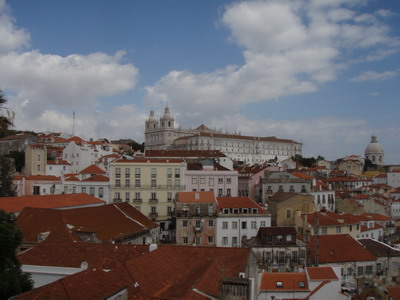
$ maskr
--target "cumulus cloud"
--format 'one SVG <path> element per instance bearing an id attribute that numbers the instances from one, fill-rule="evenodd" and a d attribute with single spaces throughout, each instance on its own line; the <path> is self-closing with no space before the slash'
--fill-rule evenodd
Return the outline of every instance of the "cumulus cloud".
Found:
<path id="1" fill-rule="evenodd" d="M 358 76 L 351 79 L 350 80 L 350 81 L 355 82 L 374 81 L 381 81 L 390 79 L 395 77 L 398 76 L 399 71 L 397 70 L 395 71 L 376 72 L 374 71 L 366 71 L 362 73 Z"/>
<path id="2" fill-rule="evenodd" d="M 14 23 L 15 22 L 9 13 L 9 8 L 4 0 L 0 0 L 0 54 L 3 52 L 7 52 L 13 50 L 17 50 L 22 48 L 28 46 L 30 41 L 30 37 L 29 33 L 25 29 L 17 28 Z"/>
<path id="3" fill-rule="evenodd" d="M 44 54 L 37 50 L 28 50 L 30 35 L 26 30 L 17 27 L 4 0 L 0 0 L 0 89 L 6 90 L 11 94 L 8 105 L 16 112 L 15 124 L 17 128 L 39 130 L 58 130 L 71 132 L 72 126 L 72 114 L 66 113 L 77 109 L 86 113 L 88 118 L 82 118 L 82 134 L 100 134 L 96 126 L 105 120 L 105 116 L 99 117 L 92 113 L 99 104 L 99 99 L 104 99 L 132 89 L 137 85 L 138 69 L 132 64 L 125 64 L 121 62 L 125 52 L 119 51 L 112 55 L 99 52 L 86 55 L 74 54 L 63 56 L 52 54 Z M 118 127 L 120 113 L 114 123 L 110 128 Z"/>
<path id="4" fill-rule="evenodd" d="M 222 70 L 199 74 L 195 74 L 187 70 L 172 70 L 153 85 L 146 87 L 147 95 L 146 99 L 151 107 L 166 102 L 171 103 L 183 118 L 182 122 L 188 124 L 199 121 L 201 115 L 205 121 L 219 118 L 221 112 L 232 114 L 238 113 L 245 104 L 274 100 L 288 96 L 313 92 L 326 82 L 335 80 L 340 72 L 351 64 L 381 59 L 398 51 L 399 40 L 389 35 L 389 28 L 379 21 L 376 16 L 384 13 L 366 14 L 359 10 L 367 1 L 341 0 L 300 0 L 294 1 L 278 0 L 244 1 L 227 6 L 221 21 L 231 32 L 230 40 L 243 48 L 244 65 L 238 66 L 228 66 Z M 353 56 L 357 52 L 357 61 Z M 361 59 L 359 50 L 363 53 Z"/>

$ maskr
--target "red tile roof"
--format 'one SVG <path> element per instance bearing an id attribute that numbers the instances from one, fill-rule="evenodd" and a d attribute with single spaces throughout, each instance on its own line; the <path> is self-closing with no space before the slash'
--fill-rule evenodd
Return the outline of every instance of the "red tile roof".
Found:
<path id="1" fill-rule="evenodd" d="M 370 261 L 375 261 L 377 258 L 368 251 L 357 241 L 348 235 L 319 235 L 318 238 L 318 262 L 322 264 L 337 263 L 343 262 Z M 314 244 L 315 240 L 315 237 L 312 237 L 309 243 L 310 257 L 311 261 L 315 261 L 315 248 Z"/>
<path id="2" fill-rule="evenodd" d="M 221 211 L 225 208 L 257 208 L 258 212 L 256 213 L 261 214 L 269 215 L 270 214 L 266 211 L 258 204 L 248 197 L 218 197 L 217 200 L 218 204 L 217 209 L 218 212 L 223 212 Z"/>
<path id="3" fill-rule="evenodd" d="M 386 287 L 386 289 L 388 292 L 390 297 L 393 297 L 390 299 L 396 300 L 400 300 L 400 287 L 398 286 L 392 286 L 390 287 Z"/>
<path id="4" fill-rule="evenodd" d="M 135 235 L 140 234 L 158 226 L 128 203 L 118 203 L 92 207 L 61 210 L 29 208 L 26 208 L 18 215 L 16 223 L 23 233 L 25 242 L 37 242 L 38 234 L 45 232 L 50 232 L 46 240 L 55 242 L 78 241 L 86 241 L 77 234 L 82 233 L 96 233 L 96 238 L 105 243 L 110 243 L 113 241 L 119 241 Z"/>
<path id="5" fill-rule="evenodd" d="M 111 180 L 107 177 L 102 175 L 94 175 L 90 177 L 82 180 L 84 182 L 108 182 Z"/>
<path id="6" fill-rule="evenodd" d="M 308 175 L 303 173 L 297 172 L 293 172 L 295 173 L 290 173 L 293 175 L 299 178 L 306 179 L 315 179 L 315 177 L 313 176 Z"/>
<path id="7" fill-rule="evenodd" d="M 260 286 L 260 291 L 291 291 L 296 292 L 305 291 L 303 292 L 309 291 L 309 289 L 306 274 L 306 272 L 298 273 L 292 272 L 294 273 L 263 273 L 261 277 Z M 299 285 L 301 281 L 305 285 L 301 288 Z M 283 285 L 280 287 L 276 286 L 278 282 Z"/>
<path id="8" fill-rule="evenodd" d="M 338 278 L 332 268 L 333 267 L 308 267 L 307 266 L 306 271 L 310 280 L 338 280 Z"/>
<path id="9" fill-rule="evenodd" d="M 355 215 L 343 213 L 337 213 L 329 211 L 325 211 L 327 212 L 316 212 L 307 214 L 307 220 L 308 224 L 312 225 L 316 224 L 317 220 L 320 226 L 333 226 L 353 224 L 358 224 L 361 222 L 360 221 Z"/>
<path id="10" fill-rule="evenodd" d="M 73 175 L 72 176 L 70 175 L 67 177 L 66 177 L 65 181 L 80 181 L 80 180 L 77 176 Z"/>
<path id="11" fill-rule="evenodd" d="M 215 203 L 216 201 L 215 195 L 213 191 L 201 191 L 199 192 L 178 192 L 177 195 L 177 202 L 184 203 Z"/>
<path id="12" fill-rule="evenodd" d="M 50 175 L 31 175 L 29 176 L 16 176 L 12 178 L 15 180 L 21 180 L 24 178 L 29 181 L 61 181 L 61 178 L 56 176 Z"/>
<path id="13" fill-rule="evenodd" d="M 105 204 L 104 201 L 90 195 L 82 193 L 78 194 L 70 194 L 48 195 L 20 196 L 22 197 L 8 197 L 0 198 L 0 208 L 6 212 L 20 212 L 23 208 L 27 207 L 44 208 L 62 208 L 75 207 L 98 204 L 96 205 L 100 205 Z"/>
<path id="14" fill-rule="evenodd" d="M 145 153 L 145 157 L 153 158 L 158 157 L 178 157 L 183 158 L 194 157 L 198 158 L 198 157 L 202 158 L 219 157 L 226 157 L 226 155 L 225 154 L 218 150 L 146 150 Z"/>
<path id="15" fill-rule="evenodd" d="M 95 165 L 91 165 L 89 166 L 81 171 L 80 170 L 80 174 L 106 174 L 106 171 L 105 171 L 99 167 Z"/>
<path id="16" fill-rule="evenodd" d="M 185 162 L 184 159 L 170 159 L 166 158 L 166 159 L 153 158 L 149 158 L 143 157 L 145 158 L 141 158 L 137 157 L 139 158 L 129 159 L 120 159 L 113 161 L 116 163 L 181 163 Z"/>
<path id="17" fill-rule="evenodd" d="M 57 243 L 44 241 L 46 242 L 39 243 L 18 255 L 18 259 L 21 264 L 28 265 L 80 268 L 83 261 L 88 263 L 88 268 L 93 269 L 111 269 L 116 268 L 117 264 L 124 263 L 130 259 L 148 252 L 149 250 L 149 245 L 106 244 L 86 243 Z"/>

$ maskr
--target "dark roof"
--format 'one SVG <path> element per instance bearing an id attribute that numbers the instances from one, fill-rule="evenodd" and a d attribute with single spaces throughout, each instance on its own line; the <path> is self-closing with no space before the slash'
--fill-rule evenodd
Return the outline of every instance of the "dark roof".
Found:
<path id="1" fill-rule="evenodd" d="M 363 244 L 366 249 L 373 254 L 378 257 L 400 257 L 400 250 L 394 248 L 386 244 L 373 239 L 359 239 L 358 241 L 362 244 Z"/>
<path id="2" fill-rule="evenodd" d="M 257 234 L 258 237 L 264 235 L 269 235 L 273 236 L 278 235 L 287 235 L 291 234 L 292 235 L 296 235 L 297 233 L 295 227 L 260 227 Z"/>
<path id="3" fill-rule="evenodd" d="M 171 157 L 177 157 L 181 158 L 192 157 L 201 157 L 206 158 L 213 157 L 211 158 L 218 157 L 226 157 L 226 155 L 220 151 L 218 150 L 146 150 L 145 153 L 145 157 L 158 157 L 162 158 Z"/>

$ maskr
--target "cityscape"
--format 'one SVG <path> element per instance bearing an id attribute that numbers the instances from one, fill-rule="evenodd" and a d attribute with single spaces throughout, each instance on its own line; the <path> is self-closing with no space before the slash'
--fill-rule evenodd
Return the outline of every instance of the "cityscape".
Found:
<path id="1" fill-rule="evenodd" d="M 231 300 L 336 299 L 400 299 L 400 184 L 398 99 L 400 4 L 365 0 L 323 1 L 315 0 L 173 1 L 49 1 L 0 0 L 0 299 L 227 299 Z"/>

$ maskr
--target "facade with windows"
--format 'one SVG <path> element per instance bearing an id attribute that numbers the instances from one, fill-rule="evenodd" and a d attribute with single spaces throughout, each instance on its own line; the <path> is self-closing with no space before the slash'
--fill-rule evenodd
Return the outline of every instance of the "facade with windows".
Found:
<path id="1" fill-rule="evenodd" d="M 217 198 L 218 204 L 217 210 L 218 216 L 216 222 L 216 239 L 217 237 L 216 245 L 220 247 L 241 247 L 243 241 L 245 241 L 256 236 L 259 228 L 271 226 L 271 216 L 266 210 L 251 199 L 247 197 L 222 197 Z"/>
<path id="2" fill-rule="evenodd" d="M 25 150 L 25 166 L 24 173 L 27 175 L 45 175 L 46 173 L 47 157 L 47 149 L 45 145 L 38 145 L 34 144 L 36 145 L 27 145 L 26 149 Z"/>
<path id="3" fill-rule="evenodd" d="M 101 175 L 94 175 L 84 179 L 80 176 L 67 176 L 63 182 L 63 193 L 68 194 L 85 193 L 105 201 L 109 203 L 110 182 L 108 177 Z"/>
<path id="4" fill-rule="evenodd" d="M 169 226 L 172 217 L 174 206 L 174 201 L 177 192 L 185 191 L 185 173 L 187 165 L 185 161 L 181 159 L 158 159 L 136 158 L 131 160 L 123 159 L 114 161 L 110 165 L 110 196 L 111 202 L 128 202 L 146 216 L 155 221 L 159 222 L 161 233 L 161 240 L 166 239 L 170 237 Z"/>
<path id="5" fill-rule="evenodd" d="M 229 170 L 211 161 L 201 161 L 203 162 L 188 165 L 185 177 L 186 187 L 186 191 L 190 191 L 194 192 L 199 191 L 213 191 L 216 197 L 236 197 L 238 193 L 238 172 L 235 170 Z"/>
<path id="6" fill-rule="evenodd" d="M 177 193 L 175 214 L 176 216 L 176 243 L 180 245 L 213 246 L 216 246 L 216 207 L 217 203 L 214 193 L 211 191 L 205 191 L 203 192 L 183 192 Z"/>

